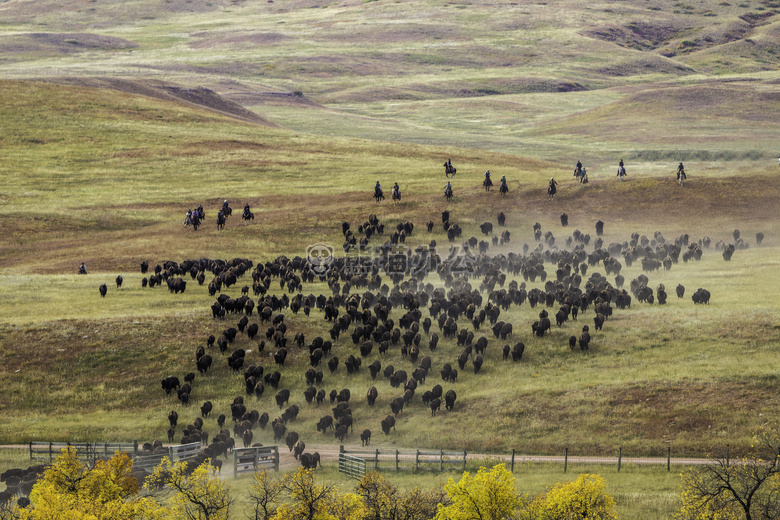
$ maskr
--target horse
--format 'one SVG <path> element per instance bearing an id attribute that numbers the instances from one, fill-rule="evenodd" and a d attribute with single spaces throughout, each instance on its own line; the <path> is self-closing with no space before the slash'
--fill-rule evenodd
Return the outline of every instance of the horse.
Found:
<path id="1" fill-rule="evenodd" d="M 224 204 L 222 209 L 221 211 L 225 217 L 231 216 L 232 214 L 232 208 L 230 208 L 230 206 L 226 204 Z"/>
<path id="2" fill-rule="evenodd" d="M 376 188 L 374 194 L 374 199 L 375 197 L 377 203 L 381 201 L 379 200 L 384 200 L 383 192 L 380 188 Z"/>
<path id="3" fill-rule="evenodd" d="M 500 185 L 499 191 L 501 195 L 505 196 L 508 191 L 508 187 L 506 182 L 502 182 Z"/>
<path id="4" fill-rule="evenodd" d="M 254 216 L 252 212 L 248 209 L 245 209 L 242 215 L 242 218 L 247 221 L 252 220 L 254 220 Z"/>
<path id="5" fill-rule="evenodd" d="M 483 181 L 483 185 L 485 188 L 488 192 L 493 185 L 491 178 L 488 176 L 486 176 L 485 180 Z"/>
<path id="6" fill-rule="evenodd" d="M 448 203 L 453 196 L 453 192 L 451 187 L 449 187 L 445 189 L 445 191 L 444 195 Z"/>
<path id="7" fill-rule="evenodd" d="M 677 180 L 680 186 L 684 186 L 684 181 L 687 177 L 684 170 L 678 170 L 677 175 Z"/>
<path id="8" fill-rule="evenodd" d="M 582 175 L 582 168 L 580 167 L 578 167 L 574 169 L 574 177 L 580 180 L 580 179 Z"/>
<path id="9" fill-rule="evenodd" d="M 553 199 L 555 194 L 557 191 L 556 185 L 553 183 L 549 183 L 547 191 L 549 198 L 549 199 Z"/>
<path id="10" fill-rule="evenodd" d="M 221 211 L 219 211 L 217 217 L 217 224 L 218 230 L 220 230 L 224 229 L 225 224 L 226 220 L 225 214 Z"/>
<path id="11" fill-rule="evenodd" d="M 200 212 L 196 210 L 192 212 L 190 219 L 190 223 L 192 224 L 194 232 L 195 230 L 196 232 L 198 228 L 201 223 L 202 217 L 202 216 Z"/>
<path id="12" fill-rule="evenodd" d="M 392 191 L 392 201 L 396 203 L 396 204 L 400 202 L 401 200 L 401 195 L 400 190 L 394 189 Z"/>
<path id="13" fill-rule="evenodd" d="M 445 176 L 449 178 L 450 176 L 454 176 L 456 173 L 456 168 L 452 166 L 447 162 L 444 163 L 445 171 Z"/>
<path id="14" fill-rule="evenodd" d="M 625 167 L 621 166 L 618 168 L 617 175 L 620 178 L 621 182 L 626 175 Z"/>

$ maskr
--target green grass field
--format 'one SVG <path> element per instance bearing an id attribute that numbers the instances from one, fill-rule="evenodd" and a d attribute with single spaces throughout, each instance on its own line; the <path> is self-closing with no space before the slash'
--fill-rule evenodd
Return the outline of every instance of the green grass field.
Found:
<path id="1" fill-rule="evenodd" d="M 485 366 L 476 376 L 467 365 L 452 388 L 459 394 L 454 412 L 432 416 L 418 398 L 399 415 L 397 431 L 385 438 L 378 425 L 399 391 L 364 369 L 378 355 L 370 355 L 357 375 L 326 372 L 322 388 L 351 390 L 357 429 L 372 428 L 375 443 L 391 447 L 468 449 L 472 453 L 605 454 L 657 455 L 704 456 L 729 444 L 736 452 L 747 447 L 756 428 L 778 417 L 780 314 L 775 276 L 780 263 L 778 174 L 780 18 L 773 2 L 604 2 L 476 3 L 427 1 L 318 3 L 311 0 L 253 3 L 192 0 L 183 4 L 136 1 L 95 3 L 17 2 L 0 6 L 0 152 L 0 444 L 23 444 L 32 440 L 115 441 L 165 439 L 168 410 L 178 409 L 182 426 L 195 420 L 199 403 L 210 399 L 220 414 L 245 387 L 217 352 L 212 372 L 196 379 L 190 408 L 160 390 L 160 378 L 194 371 L 194 349 L 239 319 L 212 320 L 207 289 L 190 280 L 185 294 L 141 287 L 140 263 L 242 257 L 257 263 L 305 255 L 309 244 L 324 243 L 341 252 L 343 220 L 356 227 L 374 213 L 390 229 L 407 220 L 416 224 L 407 246 L 437 244 L 441 253 L 450 248 L 439 217 L 446 208 L 467 237 L 489 240 L 478 227 L 504 211 L 511 240 L 487 254 L 522 253 L 524 244 L 536 248 L 532 227 L 537 221 L 561 250 L 576 229 L 593 237 L 597 220 L 605 221 L 604 248 L 639 235 L 712 240 L 702 258 L 646 275 L 653 290 L 663 282 L 670 299 L 666 306 L 636 303 L 608 319 L 603 332 L 593 332 L 593 310 L 542 338 L 532 338 L 531 325 L 540 310 L 514 306 L 499 317 L 514 324 L 514 336 L 503 343 L 490 334 Z M 668 518 L 677 492 L 676 472 L 634 468 L 612 475 L 597 468 L 582 469 L 604 474 L 625 518 Z M 281 379 L 302 411 L 293 428 L 311 445 L 331 449 L 339 442 L 314 427 L 331 406 L 307 406 L 302 397 L 308 355 L 293 347 Z M 557 469 L 534 465 L 518 473 L 518 488 L 533 495 L 563 477 Z M 295 316 L 288 312 L 289 335 L 328 336 L 321 310 Z M 446 339 L 432 355 L 433 370 L 421 390 L 436 384 L 442 363 L 454 363 L 461 347 Z M 247 348 L 247 362 L 273 367 L 273 345 L 262 351 L 242 334 L 231 348 Z M 375 203 L 370 192 L 378 179 L 388 195 L 394 181 L 404 190 L 403 203 Z M 507 198 L 479 186 L 487 168 L 510 181 Z M 588 354 L 568 350 L 568 339 L 588 323 L 594 337 Z M 207 211 L 206 223 L 197 233 L 183 227 L 184 213 L 200 203 Z M 725 262 L 715 243 L 733 243 L 736 228 L 749 246 Z M 452 202 L 441 197 L 446 157 L 457 165 Z M 521 341 L 527 346 L 521 363 L 501 360 L 501 346 Z M 215 215 L 225 198 L 235 209 L 224 230 L 216 230 Z M 380 361 L 411 372 L 412 364 L 394 348 Z M 278 416 L 271 389 L 249 406 Z M 578 158 L 586 165 L 591 183 L 582 187 L 570 175 Z M 695 307 L 689 296 L 700 286 L 712 292 L 711 305 Z M 341 360 L 357 349 L 346 334 L 333 347 Z M 438 476 L 398 476 L 408 486 L 438 482 Z M 626 284 L 643 273 L 638 262 L 629 267 L 621 259 Z M 551 202 L 543 191 L 550 176 L 559 180 L 559 193 Z M 672 181 L 680 160 L 690 175 L 683 188 Z M 325 283 L 305 284 L 303 294 L 330 294 Z M 380 389 L 376 407 L 364 405 L 366 389 Z M 623 183 L 613 175 L 622 157 L 629 175 Z M 243 203 L 251 203 L 255 221 L 240 221 Z M 0 469 L 19 463 L 18 454 L 0 459 Z M 269 430 L 255 433 L 258 442 L 273 443 Z M 236 297 L 249 279 L 224 292 Z M 86 262 L 90 275 L 75 275 L 79 263 Z M 678 283 L 687 287 L 683 300 L 673 294 Z M 215 418 L 208 418 L 205 430 L 216 434 Z M 97 294 L 100 283 L 109 285 L 106 299 Z M 434 274 L 424 281 L 443 286 Z M 322 476 L 338 479 L 327 466 Z"/>

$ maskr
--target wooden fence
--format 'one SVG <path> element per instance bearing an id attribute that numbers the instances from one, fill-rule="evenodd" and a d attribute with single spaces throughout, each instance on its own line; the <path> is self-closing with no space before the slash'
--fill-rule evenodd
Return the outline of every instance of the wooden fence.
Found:
<path id="1" fill-rule="evenodd" d="M 279 455 L 278 446 L 261 446 L 263 447 L 237 448 L 233 449 L 234 471 L 234 478 L 240 473 L 251 472 L 256 472 L 262 469 L 272 469 L 279 471 Z"/>
<path id="2" fill-rule="evenodd" d="M 671 471 L 672 466 L 693 466 L 714 463 L 713 459 L 698 457 L 672 457 L 671 446 L 656 456 L 631 456 L 624 453 L 622 448 L 617 448 L 613 455 L 599 456 L 571 455 L 567 447 L 562 455 L 557 456 L 520 454 L 517 450 L 512 450 L 511 454 L 500 454 L 470 455 L 465 451 L 423 450 L 417 449 L 409 450 L 387 449 L 350 448 L 340 445 L 339 470 L 342 466 L 342 454 L 358 458 L 365 462 L 368 471 L 392 470 L 407 470 L 432 469 L 443 472 L 447 468 L 466 470 L 467 460 L 473 467 L 482 465 L 504 463 L 513 473 L 517 464 L 558 464 L 565 473 L 570 465 L 605 465 L 614 466 L 618 472 L 626 465 L 650 466 L 665 466 L 667 471 Z"/>
<path id="3" fill-rule="evenodd" d="M 34 461 L 51 463 L 60 455 L 62 450 L 68 448 L 75 450 L 77 457 L 81 460 L 86 460 L 93 461 L 98 458 L 103 457 L 112 457 L 116 451 L 128 453 L 132 456 L 138 454 L 138 442 L 133 440 L 133 443 L 81 443 L 59 442 L 29 442 L 30 461 Z"/>
<path id="4" fill-rule="evenodd" d="M 366 460 L 359 457 L 340 452 L 338 462 L 338 471 L 351 477 L 359 479 L 365 476 L 366 472 Z"/>
<path id="5" fill-rule="evenodd" d="M 144 469 L 150 471 L 155 467 L 160 464 L 163 458 L 168 457 L 172 463 L 186 460 L 190 460 L 198 456 L 201 451 L 201 442 L 171 446 L 167 448 L 167 453 L 160 453 L 148 455 L 137 455 L 134 459 L 134 468 Z"/>
<path id="6" fill-rule="evenodd" d="M 138 448 L 138 441 L 131 443 L 73 443 L 51 442 L 29 442 L 30 460 L 35 461 L 52 463 L 61 453 L 62 449 L 70 448 L 75 450 L 77 456 L 80 460 L 93 461 L 99 458 L 113 456 L 116 451 L 127 453 L 132 457 L 135 468 L 150 470 L 159 464 L 164 457 L 168 457 L 173 462 L 192 459 L 201 452 L 201 442 L 182 445 L 177 445 L 166 448 L 166 452 L 148 455 L 141 455 Z"/>
<path id="7" fill-rule="evenodd" d="M 467 455 L 466 450 L 460 451 L 428 450 L 417 449 L 413 450 L 383 450 L 378 448 L 373 450 L 361 449 L 348 449 L 341 445 L 339 450 L 341 462 L 341 454 L 360 458 L 375 471 L 382 469 L 407 470 L 431 469 L 443 471 L 445 467 L 454 467 L 464 470 L 466 465 Z"/>

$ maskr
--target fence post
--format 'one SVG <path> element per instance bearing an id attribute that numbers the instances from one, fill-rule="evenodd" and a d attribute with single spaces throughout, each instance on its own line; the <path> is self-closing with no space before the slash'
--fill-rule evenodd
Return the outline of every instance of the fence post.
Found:
<path id="1" fill-rule="evenodd" d="M 418 470 L 419 458 L 419 449 L 416 450 L 415 467 L 415 472 L 419 471 Z"/>
<path id="2" fill-rule="evenodd" d="M 440 449 L 440 472 L 444 471 L 443 470 L 443 449 Z"/>
<path id="3" fill-rule="evenodd" d="M 395 451 L 395 467 L 396 471 L 399 471 L 399 451 L 397 448 Z"/>
<path id="4" fill-rule="evenodd" d="M 51 442 L 49 442 L 49 462 L 52 462 L 53 455 L 52 453 L 53 447 L 53 443 Z"/>
<path id="5" fill-rule="evenodd" d="M 618 456 L 617 471 L 619 472 L 621 467 L 622 451 L 622 447 L 620 447 L 618 452 Z"/>
<path id="6" fill-rule="evenodd" d="M 345 453 L 344 446 L 342 443 L 339 447 L 339 454 L 340 456 Z"/>
<path id="7" fill-rule="evenodd" d="M 466 467 L 466 463 L 467 453 L 466 449 L 464 449 L 463 456 L 463 471 L 465 471 Z"/>
<path id="8" fill-rule="evenodd" d="M 669 473 L 670 469 L 670 447 L 667 447 L 667 470 Z"/>
<path id="9" fill-rule="evenodd" d="M 138 455 L 138 440 L 136 439 L 134 439 L 133 444 L 134 454 L 137 455 Z"/>
<path id="10" fill-rule="evenodd" d="M 30 459 L 32 462 L 33 458 L 33 454 L 32 441 L 29 442 L 29 447 Z"/>
<path id="11" fill-rule="evenodd" d="M 237 455 L 235 451 L 233 451 L 234 465 L 234 479 L 237 478 L 238 471 L 237 470 L 237 461 L 238 463 Z"/>
<path id="12" fill-rule="evenodd" d="M 511 461 L 510 468 L 510 472 L 514 473 L 515 455 L 515 449 L 512 449 Z"/>
<path id="13" fill-rule="evenodd" d="M 380 451 L 377 447 L 375 454 L 375 471 L 378 471 L 379 467 L 379 455 Z"/>
<path id="14" fill-rule="evenodd" d="M 729 449 L 730 445 L 728 444 L 726 444 L 726 467 L 729 467 Z"/>
<path id="15" fill-rule="evenodd" d="M 564 457 L 564 473 L 568 472 L 567 471 L 568 459 L 568 447 L 565 448 Z"/>
<path id="16" fill-rule="evenodd" d="M 279 453 L 278 446 L 275 446 L 274 449 L 275 450 L 274 455 L 274 469 L 277 473 L 279 470 Z"/>

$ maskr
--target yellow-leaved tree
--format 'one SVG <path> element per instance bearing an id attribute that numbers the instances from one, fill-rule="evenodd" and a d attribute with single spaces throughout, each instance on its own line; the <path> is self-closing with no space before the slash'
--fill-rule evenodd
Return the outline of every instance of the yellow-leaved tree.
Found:
<path id="1" fill-rule="evenodd" d="M 600 475 L 592 474 L 582 474 L 574 481 L 562 482 L 557 484 L 545 493 L 536 497 L 530 505 L 524 517 L 534 520 L 612 520 L 618 517 L 614 498 L 606 493 L 606 482 Z"/>
<path id="2" fill-rule="evenodd" d="M 190 520 L 228 520 L 233 500 L 230 494 L 230 485 L 221 480 L 215 473 L 208 459 L 193 470 L 187 461 L 180 461 L 173 464 L 166 456 L 154 470 L 152 476 L 148 478 L 145 487 L 150 493 L 160 489 L 166 490 L 172 493 L 170 509 L 170 518 Z"/>
<path id="3" fill-rule="evenodd" d="M 163 518 L 164 512 L 153 499 L 138 496 L 139 486 L 137 480 L 132 474 L 132 461 L 127 454 L 117 452 L 114 457 L 106 461 L 98 460 L 92 465 L 80 460 L 73 448 L 62 449 L 61 454 L 51 466 L 46 469 L 41 479 L 34 485 L 30 494 L 31 505 L 19 511 L 19 519 L 27 520 L 150 520 Z"/>
<path id="4" fill-rule="evenodd" d="M 434 517 L 437 511 L 437 505 L 445 501 L 445 497 L 441 489 L 426 491 L 417 488 L 407 491 L 401 491 L 396 486 L 376 472 L 368 472 L 358 483 L 356 487 L 356 493 L 362 498 L 366 513 L 365 520 L 428 520 Z"/>
<path id="5" fill-rule="evenodd" d="M 482 466 L 474 476 L 465 471 L 457 484 L 451 477 L 444 488 L 449 500 L 449 504 L 439 504 L 435 520 L 501 520 L 513 518 L 517 515 L 519 509 L 524 506 L 526 502 L 525 497 L 517 493 L 515 487 L 515 479 L 511 472 L 507 470 L 504 464 L 499 464 L 488 470 Z"/>
<path id="6" fill-rule="evenodd" d="M 293 474 L 287 474 L 280 480 L 279 485 L 281 489 L 287 496 L 288 501 L 280 505 L 272 516 L 272 520 L 364 520 L 368 513 L 361 497 L 352 493 L 342 494 L 338 493 L 332 484 L 328 485 L 322 485 L 318 484 L 313 470 L 301 467 Z M 255 484 L 269 489 L 266 479 L 266 484 L 258 480 Z"/>

